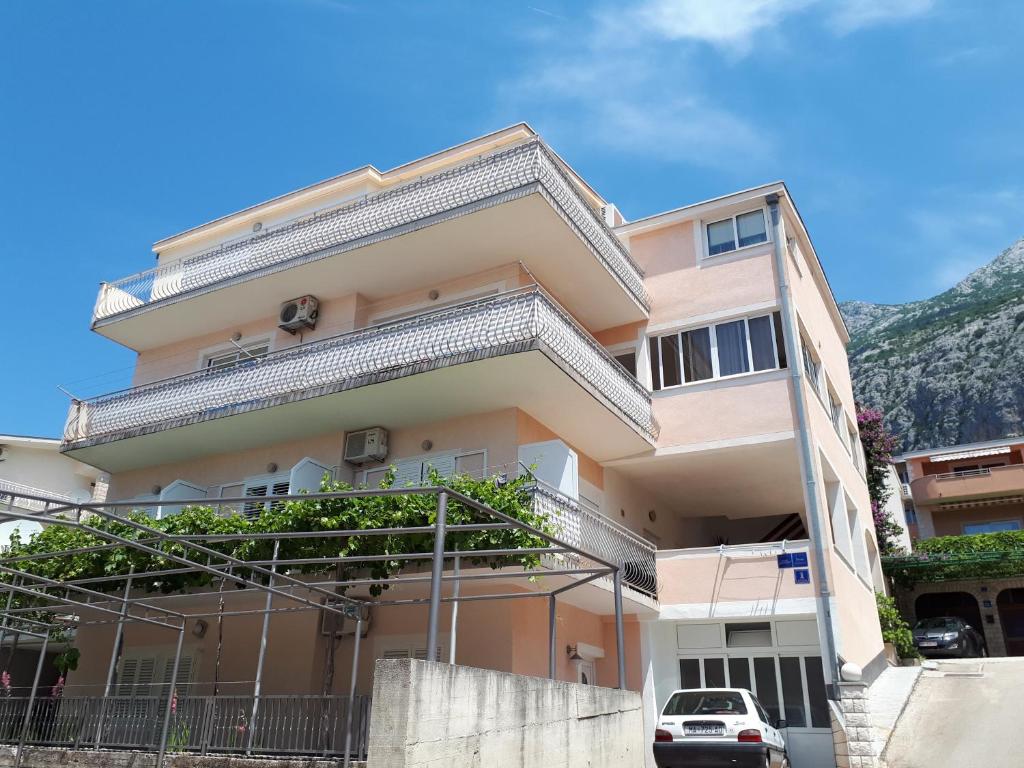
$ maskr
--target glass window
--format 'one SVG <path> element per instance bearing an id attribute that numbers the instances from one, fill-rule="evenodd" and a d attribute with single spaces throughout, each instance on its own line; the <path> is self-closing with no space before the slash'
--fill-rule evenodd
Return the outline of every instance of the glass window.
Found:
<path id="1" fill-rule="evenodd" d="M 771 717 L 776 720 L 780 718 L 780 713 L 775 663 L 775 659 L 770 657 L 754 657 L 754 673 L 756 689 L 756 696 Z"/>
<path id="2" fill-rule="evenodd" d="M 768 241 L 767 236 L 763 211 L 757 210 L 737 216 L 736 221 L 737 230 L 739 238 L 738 242 L 740 247 Z"/>
<path id="3" fill-rule="evenodd" d="M 749 362 L 747 354 L 746 331 L 744 320 L 740 320 L 721 324 L 715 326 L 720 376 L 727 376 L 747 372 L 749 368 Z"/>
<path id="4" fill-rule="evenodd" d="M 226 353 L 208 357 L 206 361 L 206 369 L 211 372 L 226 370 L 247 362 L 251 363 L 268 354 L 269 346 L 265 343 L 250 345 L 240 349 L 236 349 Z"/>
<path id="5" fill-rule="evenodd" d="M 743 715 L 747 713 L 747 709 L 742 697 L 739 693 L 727 690 L 717 691 L 684 691 L 675 693 L 669 700 L 663 711 L 664 716 L 722 715 Z"/>
<path id="6" fill-rule="evenodd" d="M 678 334 L 661 337 L 661 352 L 662 386 L 667 387 L 676 386 L 682 383 L 680 367 L 680 361 L 679 338 Z"/>
<path id="7" fill-rule="evenodd" d="M 704 663 L 705 681 L 704 686 L 709 688 L 722 687 L 726 687 L 725 670 L 724 658 L 705 658 Z"/>
<path id="8" fill-rule="evenodd" d="M 780 671 L 785 707 L 785 718 L 787 722 L 787 727 L 806 727 L 806 721 L 800 660 L 798 657 L 779 657 Z"/>
<path id="9" fill-rule="evenodd" d="M 1019 520 L 1009 520 L 1007 521 L 1001 521 L 966 524 L 963 526 L 964 534 L 971 535 L 969 534 L 989 533 L 1021 530 L 1021 524 Z"/>
<path id="10" fill-rule="evenodd" d="M 804 661 L 811 716 L 811 726 L 817 728 L 827 728 L 831 726 L 821 657 L 813 656 L 804 657 Z"/>
<path id="11" fill-rule="evenodd" d="M 753 368 L 754 371 L 773 369 L 778 367 L 776 363 L 774 336 L 771 315 L 748 319 Z"/>
<path id="12" fill-rule="evenodd" d="M 749 659 L 745 657 L 735 658 L 728 658 L 729 680 L 730 687 L 751 690 L 752 687 L 750 674 Z"/>
<path id="13" fill-rule="evenodd" d="M 684 375 L 687 382 L 707 380 L 713 378 L 712 352 L 709 328 L 701 328 L 682 333 Z"/>
<path id="14" fill-rule="evenodd" d="M 734 250 L 736 249 L 735 236 L 732 218 L 712 223 L 707 225 L 708 250 L 709 255 L 713 255 Z"/>
<path id="15" fill-rule="evenodd" d="M 786 355 L 786 350 L 781 318 L 781 312 L 774 312 L 772 316 L 776 343 L 776 347 L 780 368 L 786 368 L 788 363 Z"/>
<path id="16" fill-rule="evenodd" d="M 628 352 L 615 355 L 615 359 L 633 376 L 636 377 L 636 356 L 635 352 Z"/>
<path id="17" fill-rule="evenodd" d="M 701 688 L 700 667 L 700 661 L 697 659 L 679 659 L 680 677 L 680 687 L 685 689 L 696 688 Z"/>
<path id="18" fill-rule="evenodd" d="M 660 363 L 659 360 L 659 341 L 658 337 L 651 337 L 649 340 L 649 353 L 651 366 L 652 382 L 652 389 L 656 391 L 661 389 Z"/>

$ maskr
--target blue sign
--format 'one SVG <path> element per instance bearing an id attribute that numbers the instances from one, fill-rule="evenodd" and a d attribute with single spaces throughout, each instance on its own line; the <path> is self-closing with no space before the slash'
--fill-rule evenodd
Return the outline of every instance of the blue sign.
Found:
<path id="1" fill-rule="evenodd" d="M 791 553 L 777 554 L 777 564 L 779 569 L 788 568 L 792 568 L 794 564 L 793 561 L 793 556 Z"/>
<path id="2" fill-rule="evenodd" d="M 794 572 L 795 584 L 810 584 L 810 571 L 807 569 L 796 569 Z"/>
<path id="3" fill-rule="evenodd" d="M 805 552 L 794 552 L 792 555 L 793 566 L 797 568 L 804 568 L 808 567 L 808 554 Z"/>

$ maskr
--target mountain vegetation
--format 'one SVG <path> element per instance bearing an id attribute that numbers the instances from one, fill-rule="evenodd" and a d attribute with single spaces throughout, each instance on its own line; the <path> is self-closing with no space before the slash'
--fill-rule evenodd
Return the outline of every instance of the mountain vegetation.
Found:
<path id="1" fill-rule="evenodd" d="M 975 271 L 952 288 L 929 299 L 894 306 L 855 301 L 839 304 L 852 338 L 848 348 L 856 398 L 865 406 L 880 409 L 886 416 L 886 426 L 902 439 L 898 450 L 904 451 L 988 440 L 1024 434 L 1024 237 L 987 264 Z"/>

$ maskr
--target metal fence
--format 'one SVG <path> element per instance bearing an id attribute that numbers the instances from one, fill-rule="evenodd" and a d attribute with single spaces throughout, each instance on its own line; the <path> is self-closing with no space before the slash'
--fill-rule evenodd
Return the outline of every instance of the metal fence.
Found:
<path id="1" fill-rule="evenodd" d="M 309 216 L 217 248 L 102 285 L 94 311 L 94 323 L 159 301 L 167 301 L 330 256 L 404 233 L 417 223 L 463 215 L 516 196 L 537 191 L 544 195 L 621 285 L 645 308 L 650 302 L 643 285 L 642 272 L 593 208 L 586 203 L 549 149 L 538 139 L 364 198 L 338 208 Z"/>
<path id="2" fill-rule="evenodd" d="M 598 553 L 613 562 L 622 564 L 623 584 L 656 600 L 657 594 L 656 546 L 606 516 L 539 483 L 533 491 L 534 508 L 554 523 L 559 537 L 574 546 L 584 550 Z M 562 558 L 579 556 L 561 555 Z"/>
<path id="3" fill-rule="evenodd" d="M 653 440 L 658 431 L 647 390 L 538 286 L 481 299 L 270 354 L 227 369 L 215 371 L 203 370 L 94 398 L 72 403 L 64 436 L 69 444 L 152 432 L 336 392 L 421 371 L 425 365 L 441 365 L 523 350 L 537 344 L 588 386 L 598 398 L 640 432 Z"/>
<path id="4" fill-rule="evenodd" d="M 259 707 L 253 720 L 255 697 L 249 696 L 179 696 L 173 706 L 167 742 L 168 752 L 221 753 L 268 755 L 335 756 L 344 754 L 346 739 L 345 727 L 350 700 L 349 696 L 279 695 L 259 696 Z M 86 697 L 64 696 L 35 699 L 25 743 L 40 746 L 158 751 L 162 729 L 162 717 L 167 704 L 166 696 L 132 696 Z M 0 698 L 0 743 L 18 743 L 29 698 Z M 365 760 L 369 727 L 370 697 L 355 696 L 350 757 Z"/>

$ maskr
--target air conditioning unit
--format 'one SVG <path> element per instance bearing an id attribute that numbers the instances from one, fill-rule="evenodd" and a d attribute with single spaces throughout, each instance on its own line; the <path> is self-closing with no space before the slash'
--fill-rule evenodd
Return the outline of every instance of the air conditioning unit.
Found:
<path id="1" fill-rule="evenodd" d="M 318 300 L 309 294 L 283 303 L 279 311 L 279 328 L 294 334 L 301 329 L 314 329 L 318 315 Z"/>
<path id="2" fill-rule="evenodd" d="M 320 633 L 324 636 L 345 637 L 354 635 L 357 621 L 353 618 L 343 617 L 332 611 L 321 610 Z M 368 607 L 366 608 L 363 617 L 360 637 L 365 638 L 368 632 L 372 615 Z"/>
<path id="3" fill-rule="evenodd" d="M 388 434 L 385 429 L 377 427 L 350 432 L 345 436 L 344 460 L 349 463 L 359 465 L 369 462 L 377 462 L 382 461 L 388 456 L 388 449 L 387 442 Z"/>

